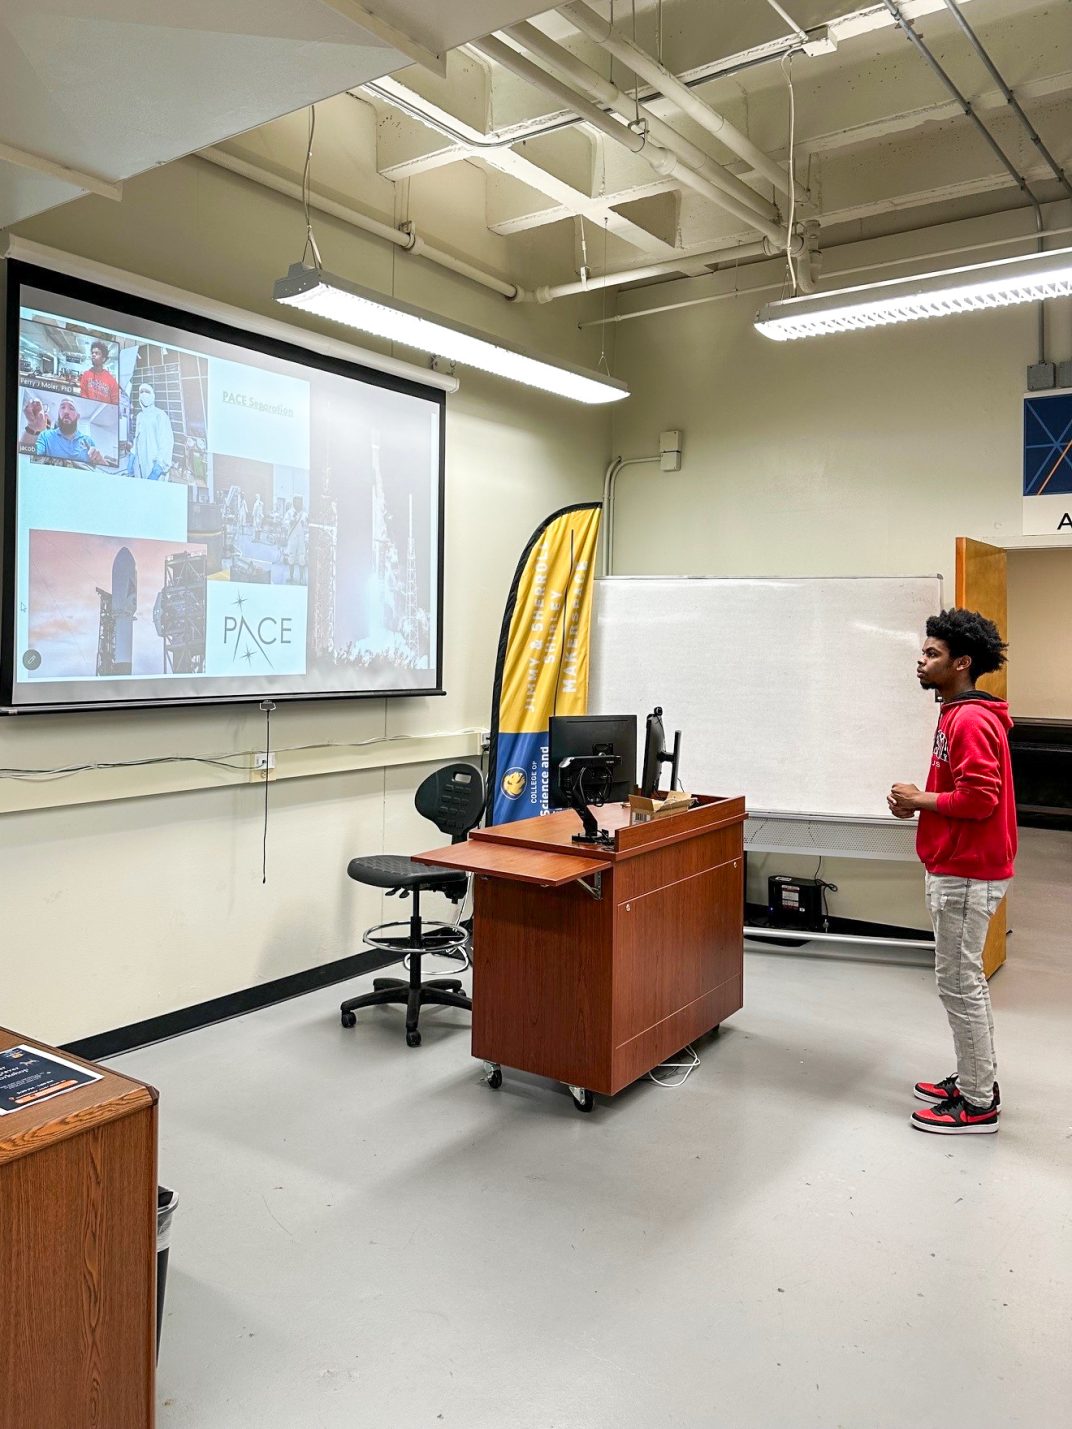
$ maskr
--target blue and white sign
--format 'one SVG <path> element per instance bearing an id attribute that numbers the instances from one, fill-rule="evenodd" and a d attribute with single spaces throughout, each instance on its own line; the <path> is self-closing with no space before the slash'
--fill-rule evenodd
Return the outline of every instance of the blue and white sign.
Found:
<path id="1" fill-rule="evenodd" d="M 1042 535 L 1060 537 L 1072 545 L 1072 391 L 1065 391 L 1027 396 L 1024 400 L 1023 525 L 1024 535 Z"/>

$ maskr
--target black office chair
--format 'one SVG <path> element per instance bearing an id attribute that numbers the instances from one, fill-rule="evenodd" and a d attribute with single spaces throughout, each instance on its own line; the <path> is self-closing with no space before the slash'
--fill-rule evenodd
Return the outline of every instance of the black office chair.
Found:
<path id="1" fill-rule="evenodd" d="M 454 903 L 466 898 L 468 875 L 434 867 L 400 856 L 376 855 L 351 859 L 346 872 L 354 880 L 404 897 L 413 896 L 409 921 L 388 922 L 366 930 L 364 940 L 370 947 L 409 956 L 409 979 L 375 978 L 372 991 L 344 1001 L 340 1007 L 342 1027 L 353 1028 L 358 1008 L 390 1003 L 406 1005 L 406 1042 L 411 1047 L 420 1046 L 419 1008 L 430 1003 L 471 1009 L 472 1004 L 457 979 L 421 980 L 421 954 L 449 953 L 465 947 L 469 935 L 463 926 L 420 918 L 420 892 L 442 892 Z M 482 818 L 486 799 L 480 771 L 468 763 L 455 763 L 440 769 L 424 780 L 415 793 L 415 808 L 455 843 L 461 843 Z"/>

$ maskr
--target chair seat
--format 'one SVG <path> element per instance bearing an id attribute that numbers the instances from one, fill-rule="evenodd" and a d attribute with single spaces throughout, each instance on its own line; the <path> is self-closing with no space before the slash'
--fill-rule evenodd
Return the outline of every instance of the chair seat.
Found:
<path id="1" fill-rule="evenodd" d="M 346 870 L 350 878 L 367 885 L 390 889 L 397 888 L 429 890 L 464 895 L 467 887 L 467 875 L 438 869 L 403 856 L 385 855 L 373 855 L 351 859 Z"/>

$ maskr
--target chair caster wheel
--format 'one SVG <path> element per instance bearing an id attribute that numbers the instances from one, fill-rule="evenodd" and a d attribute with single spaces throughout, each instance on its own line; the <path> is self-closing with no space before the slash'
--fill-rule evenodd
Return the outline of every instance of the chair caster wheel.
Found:
<path id="1" fill-rule="evenodd" d="M 351 1029 L 356 1026 L 357 1019 L 356 1014 L 352 1011 L 343 1011 L 341 1014 L 341 1024 L 343 1028 Z"/>
<path id="2" fill-rule="evenodd" d="M 419 1031 L 415 1030 L 406 1032 L 406 1043 L 410 1048 L 421 1046 L 421 1035 Z"/>
<path id="3" fill-rule="evenodd" d="M 594 1097 L 592 1091 L 570 1084 L 569 1090 L 577 1109 L 583 1113 L 591 1113 L 594 1105 Z"/>

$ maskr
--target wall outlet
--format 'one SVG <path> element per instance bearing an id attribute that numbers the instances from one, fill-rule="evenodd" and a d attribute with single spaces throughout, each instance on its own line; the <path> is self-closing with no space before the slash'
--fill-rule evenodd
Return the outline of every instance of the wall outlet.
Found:
<path id="1" fill-rule="evenodd" d="M 276 753 L 256 752 L 253 756 L 251 771 L 251 778 L 253 782 L 261 782 L 266 779 L 273 780 L 276 776 Z"/>

